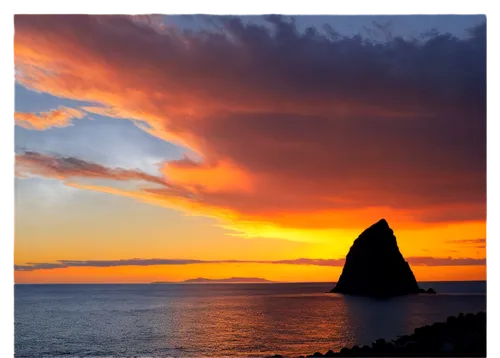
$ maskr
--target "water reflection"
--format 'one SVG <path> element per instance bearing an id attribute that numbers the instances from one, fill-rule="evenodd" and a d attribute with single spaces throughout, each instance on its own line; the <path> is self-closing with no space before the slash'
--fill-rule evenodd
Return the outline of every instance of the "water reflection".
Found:
<path id="1" fill-rule="evenodd" d="M 414 328 L 440 321 L 445 321 L 448 316 L 458 314 L 462 312 L 476 312 L 486 309 L 486 297 L 482 295 L 454 295 L 450 294 L 428 295 L 423 294 L 398 297 L 390 299 L 380 300 L 360 297 L 344 296 L 344 302 L 347 309 L 350 331 L 358 345 L 369 345 L 378 338 L 389 340 L 395 339 L 399 336 L 413 333 Z"/>
<path id="2" fill-rule="evenodd" d="M 411 298 L 405 297 L 400 297 L 389 299 L 374 299 L 359 297 L 345 296 L 343 300 L 347 308 L 349 325 L 358 345 L 369 345 L 375 340 L 383 337 L 389 339 L 394 338 L 395 330 L 395 326 L 397 331 L 411 331 L 414 327 L 414 320 L 412 316 L 419 313 L 413 311 L 417 308 L 413 303 Z"/>
<path id="3" fill-rule="evenodd" d="M 198 355 L 200 351 L 207 355 L 217 355 L 261 356 L 274 354 L 297 355 L 332 349 L 339 350 L 345 346 L 369 344 L 379 338 L 394 339 L 399 335 L 411 333 L 415 327 L 445 319 L 449 315 L 456 314 L 467 307 L 467 300 L 460 296 L 409 296 L 383 300 L 328 294 L 277 295 L 261 295 L 213 297 L 209 300 L 203 297 L 193 298 L 181 304 L 177 303 L 175 313 L 169 310 L 167 327 L 176 327 L 177 333 L 168 333 L 168 346 L 183 346 L 183 355 Z"/>
<path id="4" fill-rule="evenodd" d="M 457 295 L 411 296 L 384 301 L 322 293 L 331 288 L 331 284 L 281 284 L 277 285 L 96 285 L 16 288 L 15 307 L 15 355 L 34 357 L 43 355 L 102 356 L 153 356 L 157 357 L 206 356 L 261 356 L 279 354 L 294 356 L 339 349 L 345 346 L 368 344 L 380 337 L 388 339 L 411 332 L 415 327 L 445 319 L 449 315 L 486 309 L 486 295 Z"/>
<path id="5" fill-rule="evenodd" d="M 177 334 L 171 335 L 168 340 L 169 345 L 180 341 L 182 347 L 191 347 L 183 355 L 199 355 L 200 350 L 206 355 L 220 356 L 225 355 L 260 356 L 278 353 L 284 354 L 296 354 L 311 349 L 311 342 L 315 342 L 315 349 L 327 350 L 331 348 L 333 343 L 345 342 L 344 336 L 347 319 L 347 313 L 341 297 L 326 297 L 322 294 L 316 295 L 297 296 L 266 295 L 215 297 L 209 301 L 202 299 L 195 300 L 189 303 L 184 302 L 181 309 L 165 315 L 164 318 L 173 322 L 166 325 L 173 327 L 176 322 Z"/>

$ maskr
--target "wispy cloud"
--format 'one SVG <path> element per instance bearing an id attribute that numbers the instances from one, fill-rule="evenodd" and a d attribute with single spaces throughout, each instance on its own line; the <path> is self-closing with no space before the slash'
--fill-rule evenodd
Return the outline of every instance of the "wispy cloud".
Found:
<path id="1" fill-rule="evenodd" d="M 447 243 L 456 244 L 460 245 L 473 246 L 479 248 L 486 248 L 486 239 L 484 238 L 480 238 L 476 239 L 466 239 L 452 240 L 448 240 Z"/>
<path id="2" fill-rule="evenodd" d="M 16 154 L 16 175 L 23 176 L 30 174 L 59 179 L 64 180 L 78 178 L 101 179 L 109 179 L 119 181 L 139 180 L 163 186 L 168 186 L 166 179 L 156 176 L 147 174 L 138 170 L 131 170 L 119 168 L 111 168 L 98 164 L 72 157 L 57 156 L 44 154 L 31 151 Z"/>
<path id="3" fill-rule="evenodd" d="M 427 257 L 409 257 L 407 260 L 411 265 L 416 266 L 467 266 L 486 265 L 486 258 L 455 258 L 449 257 L 445 258 L 431 257 Z"/>
<path id="4" fill-rule="evenodd" d="M 28 263 L 24 265 L 15 265 L 14 269 L 17 271 L 29 271 L 53 269 L 59 269 L 73 267 L 105 267 L 128 266 L 145 266 L 168 265 L 216 264 L 271 264 L 321 266 L 341 267 L 345 264 L 345 259 L 313 259 L 305 258 L 282 260 L 203 260 L 181 259 L 161 259 L 157 258 L 151 259 L 145 259 L 136 258 L 132 259 L 112 260 L 59 260 L 53 263 Z M 427 257 L 410 257 L 406 260 L 413 266 L 462 266 L 485 265 L 487 259 L 463 258 L 455 258 L 449 257 L 445 258 Z"/>
<path id="5" fill-rule="evenodd" d="M 85 116 L 85 112 L 72 108 L 62 106 L 57 109 L 49 111 L 37 113 L 15 112 L 15 118 L 16 124 L 28 129 L 43 130 L 54 127 L 65 127 L 71 125 L 71 121 L 74 119 L 80 119 Z"/>

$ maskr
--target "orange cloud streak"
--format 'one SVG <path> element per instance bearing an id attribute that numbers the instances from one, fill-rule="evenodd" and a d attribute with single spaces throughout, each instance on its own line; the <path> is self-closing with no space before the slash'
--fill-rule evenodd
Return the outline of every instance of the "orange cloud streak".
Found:
<path id="1" fill-rule="evenodd" d="M 15 115 L 16 124 L 28 129 L 45 130 L 52 127 L 65 127 L 70 125 L 72 119 L 79 119 L 85 116 L 84 112 L 75 109 L 62 106 L 57 109 L 45 112 L 37 113 L 32 113 L 16 112 Z"/>
<path id="2" fill-rule="evenodd" d="M 61 269 L 34 271 L 14 271 L 14 278 L 16 283 L 131 283 L 140 283 L 158 281 L 180 281 L 202 276 L 215 279 L 228 277 L 227 272 L 231 272 L 231 276 L 250 277 L 260 277 L 275 281 L 304 282 L 336 282 L 342 270 L 340 267 L 283 265 L 247 264 L 205 264 L 201 265 L 177 266 L 166 267 L 158 266 L 136 267 L 107 267 L 103 268 L 87 267 L 73 267 L 65 269 Z M 418 281 L 447 281 L 486 280 L 486 266 L 435 266 L 431 267 L 421 266 L 411 266 Z"/>

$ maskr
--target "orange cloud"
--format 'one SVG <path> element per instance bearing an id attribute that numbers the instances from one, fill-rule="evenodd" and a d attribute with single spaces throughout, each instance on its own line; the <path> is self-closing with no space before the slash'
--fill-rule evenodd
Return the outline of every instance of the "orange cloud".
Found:
<path id="1" fill-rule="evenodd" d="M 252 183 L 249 175 L 232 163 L 222 161 L 217 163 L 210 164 L 205 162 L 199 163 L 193 161 L 186 157 L 181 160 L 173 160 L 166 163 L 162 169 L 162 173 L 171 181 L 196 192 L 198 188 L 209 193 L 234 192 L 252 192 Z"/>
<path id="2" fill-rule="evenodd" d="M 71 120 L 83 118 L 86 115 L 82 111 L 75 109 L 62 106 L 57 109 L 45 112 L 33 113 L 15 112 L 15 118 L 16 124 L 28 129 L 45 130 L 52 127 L 65 127 L 71 125 Z"/>
<path id="3" fill-rule="evenodd" d="M 139 121 L 141 128 L 155 135 L 190 148 L 200 156 L 200 162 L 182 160 L 165 163 L 158 178 L 117 168 L 76 168 L 87 176 L 120 180 L 144 180 L 161 186 L 130 191 L 78 184 L 82 187 L 110 192 L 164 205 L 175 205 L 184 209 L 229 220 L 238 230 L 278 231 L 284 228 L 343 228 L 371 222 L 388 215 L 404 225 L 432 225 L 446 221 L 485 221 L 486 183 L 485 27 L 476 28 L 466 40 L 436 36 L 421 44 L 398 39 L 392 43 L 375 45 L 352 38 L 334 39 L 316 32 L 300 34 L 294 25 L 278 17 L 266 18 L 276 32 L 259 25 L 246 25 L 238 19 L 225 18 L 220 20 L 223 32 L 185 32 L 125 16 L 49 16 L 17 15 L 15 19 L 15 61 L 18 82 L 26 87 L 58 96 L 97 103 L 88 111 Z M 37 166 L 25 158 L 18 158 L 26 171 L 59 178 L 76 175 L 64 166 L 55 168 L 51 161 L 37 160 Z"/>
<path id="4" fill-rule="evenodd" d="M 39 175 L 65 181 L 66 185 L 78 188 L 103 192 L 128 197 L 151 204 L 173 208 L 197 215 L 210 216 L 222 220 L 221 225 L 230 230 L 237 236 L 277 238 L 299 241 L 330 241 L 333 236 L 339 236 L 339 231 L 331 229 L 347 228 L 352 230 L 348 234 L 355 235 L 352 229 L 359 228 L 379 219 L 382 212 L 395 226 L 419 229 L 436 223 L 418 223 L 413 215 L 423 209 L 393 209 L 389 207 L 376 207 L 360 208 L 347 206 L 343 210 L 333 209 L 321 211 L 310 207 L 290 207 L 285 211 L 273 210 L 265 211 L 265 206 L 257 203 L 253 206 L 239 207 L 238 202 L 216 200 L 217 198 L 245 196 L 252 199 L 251 186 L 239 186 L 241 182 L 209 187 L 213 182 L 208 181 L 208 185 L 195 185 L 190 176 L 180 180 L 183 185 L 171 178 L 147 174 L 140 171 L 118 168 L 111 168 L 71 157 L 52 156 L 33 152 L 27 152 L 16 155 L 16 175 L 21 177 L 31 175 Z M 139 181 L 132 189 L 127 190 L 114 187 L 112 181 L 109 186 L 84 183 L 86 179 L 102 179 L 114 181 Z M 201 165 L 186 159 L 178 161 L 171 161 L 162 170 L 168 175 L 172 168 L 178 169 L 191 166 L 196 169 Z M 278 200 L 287 200 L 286 194 L 276 196 L 277 205 L 284 205 Z M 425 208 L 426 215 L 433 208 Z M 150 186 L 140 185 L 140 180 Z"/>

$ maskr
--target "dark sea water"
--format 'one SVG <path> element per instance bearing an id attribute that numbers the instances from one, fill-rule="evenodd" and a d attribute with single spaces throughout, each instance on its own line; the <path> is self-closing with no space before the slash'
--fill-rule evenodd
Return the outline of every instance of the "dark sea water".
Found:
<path id="1" fill-rule="evenodd" d="M 258 356 L 280 354 L 292 356 L 311 354 L 317 351 L 338 350 L 345 346 L 370 344 L 376 338 L 394 339 L 399 335 L 410 334 L 415 327 L 444 320 L 450 315 L 486 310 L 486 282 L 446 282 L 420 283 L 421 288 L 433 287 L 439 295 L 415 295 L 385 300 L 377 300 L 324 293 L 334 287 L 332 283 L 230 284 L 62 285 L 15 285 L 15 357 L 103 357 Z"/>

